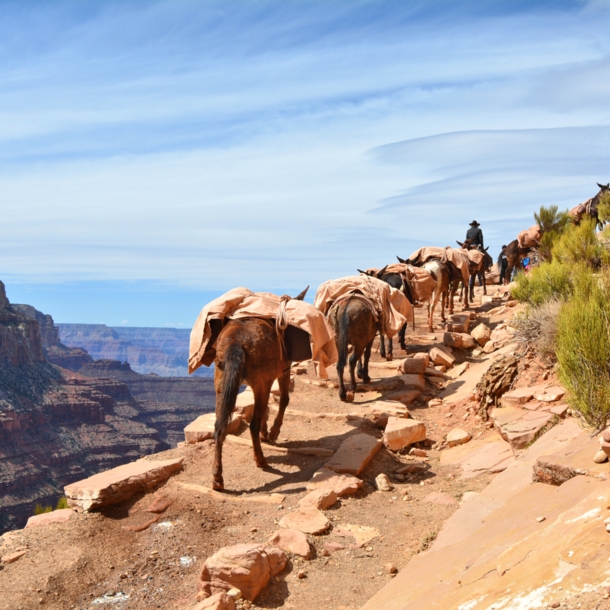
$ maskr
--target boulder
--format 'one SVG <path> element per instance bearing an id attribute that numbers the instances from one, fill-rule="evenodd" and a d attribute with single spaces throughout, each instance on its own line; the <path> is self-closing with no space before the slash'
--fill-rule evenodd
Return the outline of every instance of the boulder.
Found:
<path id="1" fill-rule="evenodd" d="M 145 492 L 151 490 L 174 474 L 182 469 L 183 458 L 162 461 L 141 460 L 120 466 L 66 486 L 64 492 L 68 500 L 68 505 L 87 511 L 124 501 L 139 492 Z"/>
<path id="2" fill-rule="evenodd" d="M 449 347 L 469 349 L 473 348 L 477 346 L 475 339 L 470 335 L 465 333 L 445 332 L 443 340 L 443 344 Z"/>
<path id="3" fill-rule="evenodd" d="M 456 428 L 447 434 L 446 440 L 449 447 L 453 447 L 459 445 L 464 444 L 470 441 L 472 437 L 470 433 L 462 429 Z"/>
<path id="4" fill-rule="evenodd" d="M 63 523 L 69 520 L 75 512 L 70 508 L 66 509 L 61 509 L 50 512 L 32 516 L 28 520 L 25 528 L 29 528 L 48 525 L 55 523 Z"/>
<path id="5" fill-rule="evenodd" d="M 426 439 L 426 428 L 424 423 L 413 419 L 407 419 L 390 417 L 384 433 L 384 437 L 383 441 L 386 447 L 391 450 L 396 451 L 414 443 L 422 441 Z"/>
<path id="6" fill-rule="evenodd" d="M 310 505 L 320 510 L 326 509 L 334 505 L 338 499 L 336 492 L 332 489 L 321 488 L 312 491 L 302 498 L 299 503 L 300 506 Z"/>
<path id="7" fill-rule="evenodd" d="M 342 442 L 339 448 L 325 465 L 325 467 L 339 473 L 346 473 L 354 475 L 358 475 L 368 464 L 380 448 L 382 443 L 379 439 L 364 433 L 358 433 L 350 436 Z"/>
<path id="8" fill-rule="evenodd" d="M 401 373 L 406 374 L 419 374 L 424 372 L 427 366 L 426 359 L 422 358 L 406 358 L 397 366 L 397 370 Z"/>
<path id="9" fill-rule="evenodd" d="M 216 418 L 215 413 L 208 413 L 199 417 L 184 428 L 185 442 L 189 444 L 200 442 L 214 437 L 214 431 Z M 234 411 L 227 432 L 231 434 L 237 432 L 241 423 L 241 417 Z"/>
<path id="10" fill-rule="evenodd" d="M 429 354 L 426 352 L 418 352 L 414 354 L 413 354 L 411 358 L 414 359 L 421 359 L 425 361 L 425 367 L 427 368 L 429 364 L 430 358 Z"/>
<path id="11" fill-rule="evenodd" d="M 281 549 L 286 552 L 302 557 L 305 559 L 310 559 L 312 551 L 306 535 L 301 531 L 294 529 L 281 529 L 277 531 L 268 539 L 268 543 Z"/>
<path id="12" fill-rule="evenodd" d="M 277 379 L 276 379 L 273 384 L 271 389 L 271 393 L 274 395 L 279 397 L 280 395 L 279 383 Z M 289 388 L 289 392 L 290 392 L 294 391 L 295 383 L 295 379 L 294 374 L 290 376 Z"/>
<path id="13" fill-rule="evenodd" d="M 307 490 L 326 489 L 332 489 L 338 497 L 356 493 L 359 488 L 363 486 L 363 481 L 357 477 L 347 474 L 338 474 L 334 471 L 324 467 L 317 471 L 306 485 Z"/>
<path id="14" fill-rule="evenodd" d="M 280 527 L 288 529 L 295 529 L 304 533 L 313 534 L 321 534 L 330 527 L 330 523 L 324 514 L 312 505 L 305 504 L 295 511 L 287 513 L 279 522 Z"/>
<path id="15" fill-rule="evenodd" d="M 253 601 L 268 583 L 270 578 L 281 572 L 284 568 L 288 559 L 284 551 L 276 547 L 257 544 L 239 544 L 222 548 L 204 562 L 199 583 L 199 589 L 208 595 L 226 592 L 234 587 L 240 590 L 244 598 Z"/>
<path id="16" fill-rule="evenodd" d="M 491 335 L 491 331 L 489 327 L 482 323 L 480 323 L 471 331 L 471 335 L 477 342 L 483 348 L 490 339 Z"/>
<path id="17" fill-rule="evenodd" d="M 456 314 L 450 317 L 452 318 L 450 323 L 452 332 L 461 333 L 468 333 L 471 317 L 467 314 Z"/>
<path id="18" fill-rule="evenodd" d="M 403 383 L 402 389 L 409 389 L 423 391 L 425 388 L 425 379 L 424 375 L 420 373 L 421 374 L 406 374 L 399 376 Z"/>
<path id="19" fill-rule="evenodd" d="M 391 402 L 397 402 L 403 405 L 408 405 L 412 403 L 416 400 L 421 396 L 421 391 L 417 389 L 405 389 L 392 392 L 386 396 L 387 400 Z"/>
<path id="20" fill-rule="evenodd" d="M 237 396 L 234 413 L 244 421 L 250 423 L 254 409 L 254 396 L 253 392 L 250 388 L 246 388 L 246 390 Z"/>
<path id="21" fill-rule="evenodd" d="M 193 610 L 236 610 L 235 600 L 224 592 L 222 592 L 211 596 L 198 603 Z"/>
<path id="22" fill-rule="evenodd" d="M 433 363 L 437 365 L 443 365 L 449 367 L 453 365 L 456 359 L 451 353 L 446 350 L 439 347 L 435 347 L 430 350 L 429 356 Z"/>

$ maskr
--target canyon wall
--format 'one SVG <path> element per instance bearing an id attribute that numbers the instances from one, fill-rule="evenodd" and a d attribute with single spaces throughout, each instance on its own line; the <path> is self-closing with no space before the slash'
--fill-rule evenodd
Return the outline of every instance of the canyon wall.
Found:
<path id="1" fill-rule="evenodd" d="M 203 412 L 213 410 L 214 398 L 212 379 L 171 378 L 165 379 L 152 375 L 139 375 L 127 364 L 109 361 L 96 362 L 84 349 L 68 347 L 60 342 L 58 330 L 51 317 L 28 305 L 11 305 L 5 294 L 4 284 L 0 281 L 0 533 L 23 526 L 37 504 L 55 504 L 62 494 L 64 485 L 107 469 L 168 448 L 182 438 L 182 428 Z"/>

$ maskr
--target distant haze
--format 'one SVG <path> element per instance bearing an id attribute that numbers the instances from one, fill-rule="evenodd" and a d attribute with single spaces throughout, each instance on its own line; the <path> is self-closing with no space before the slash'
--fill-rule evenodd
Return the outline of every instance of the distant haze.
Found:
<path id="1" fill-rule="evenodd" d="M 0 27 L 0 187 L 4 220 L 0 224 L 0 276 L 12 301 L 30 303 L 60 322 L 190 328 L 204 303 L 236 285 L 290 294 L 366 267 L 384 265 L 422 245 L 448 245 L 463 237 L 470 221 L 478 219 L 495 259 L 500 246 L 533 223 L 533 212 L 543 205 L 573 206 L 596 193 L 595 182 L 610 182 L 610 5 L 600 1 L 462 2 L 375 0 L 340 2 L 313 0 L 239 2 L 167 0 L 160 2 L 3 2 Z"/>

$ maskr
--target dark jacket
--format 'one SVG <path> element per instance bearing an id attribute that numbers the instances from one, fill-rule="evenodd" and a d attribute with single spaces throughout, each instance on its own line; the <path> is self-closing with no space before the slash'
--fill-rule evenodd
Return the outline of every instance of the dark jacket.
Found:
<path id="1" fill-rule="evenodd" d="M 483 234 L 482 230 L 478 227 L 471 227 L 467 232 L 466 239 L 471 241 L 472 245 L 479 246 L 484 249 Z"/>

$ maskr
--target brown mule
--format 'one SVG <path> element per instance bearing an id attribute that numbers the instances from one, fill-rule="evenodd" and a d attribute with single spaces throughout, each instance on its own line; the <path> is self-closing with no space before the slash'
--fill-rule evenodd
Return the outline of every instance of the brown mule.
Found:
<path id="1" fill-rule="evenodd" d="M 213 489 L 224 490 L 222 459 L 222 448 L 240 387 L 243 382 L 247 383 L 253 391 L 255 404 L 250 426 L 255 462 L 259 468 L 267 468 L 268 464 L 262 452 L 261 439 L 274 441 L 278 438 L 285 410 L 289 402 L 289 390 L 291 361 L 287 359 L 273 320 L 252 317 L 233 320 L 229 320 L 219 333 L 215 346 L 216 350 L 214 380 L 216 395 L 215 456 L 213 471 Z M 267 431 L 268 404 L 272 385 L 276 378 L 278 380 L 280 395 L 279 411 L 269 435 Z M 307 289 L 294 299 L 303 300 Z"/>
<path id="2" fill-rule="evenodd" d="M 342 401 L 352 402 L 357 388 L 355 373 L 356 364 L 358 364 L 358 376 L 362 378 L 365 383 L 370 383 L 370 378 L 368 374 L 368 367 L 373 341 L 379 328 L 375 313 L 367 303 L 356 296 L 351 295 L 330 310 L 328 315 L 329 321 L 335 332 L 335 339 L 338 353 L 337 370 L 340 386 L 339 396 Z M 344 367 L 347 362 L 348 348 L 349 343 L 354 347 L 349 360 L 350 376 L 350 390 L 346 391 L 343 378 Z M 364 365 L 360 364 L 360 359 L 364 354 Z"/>

